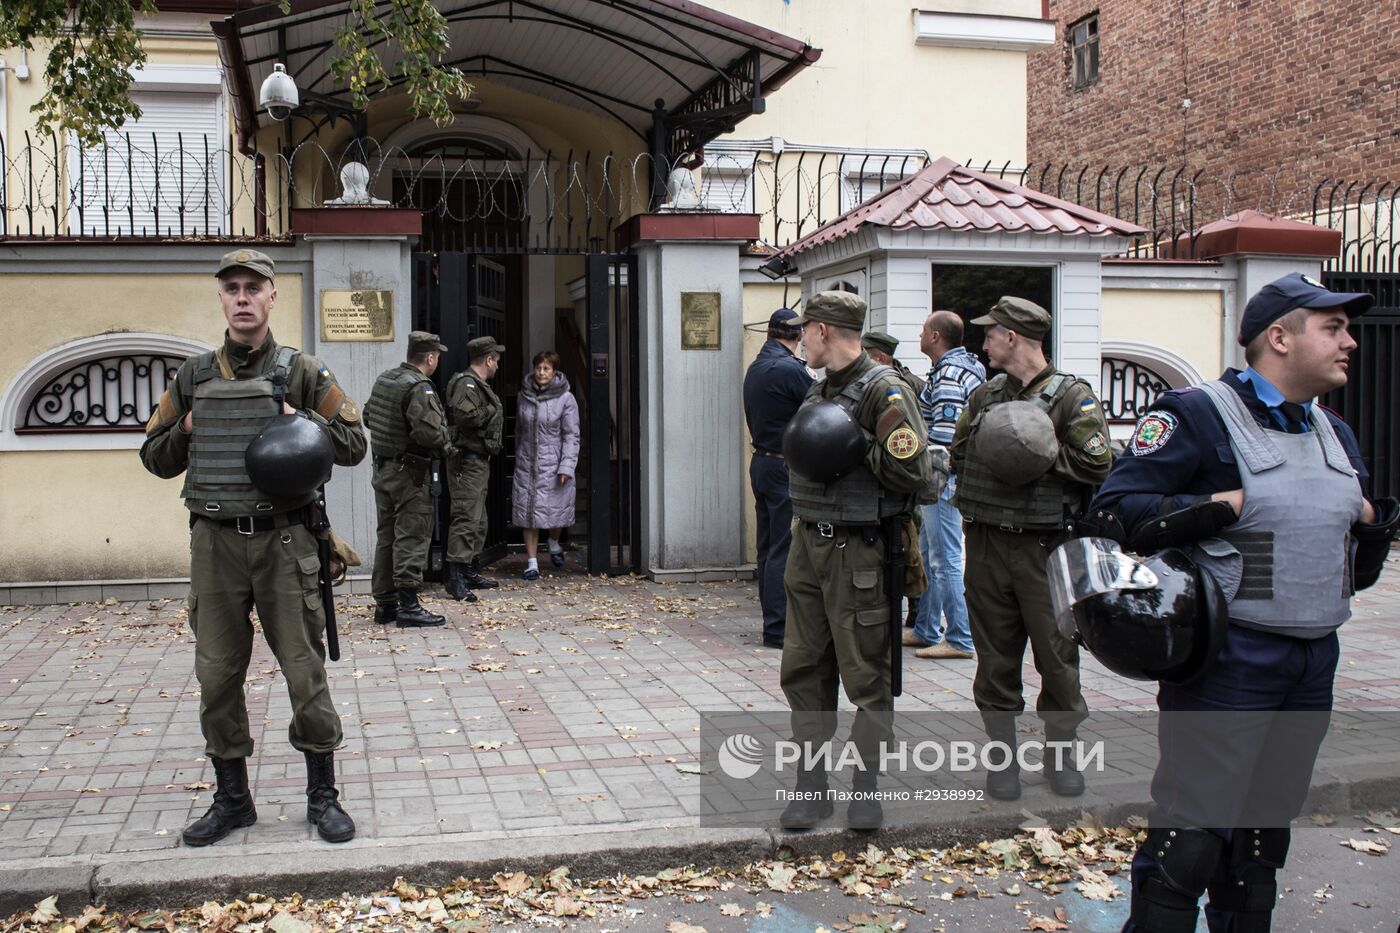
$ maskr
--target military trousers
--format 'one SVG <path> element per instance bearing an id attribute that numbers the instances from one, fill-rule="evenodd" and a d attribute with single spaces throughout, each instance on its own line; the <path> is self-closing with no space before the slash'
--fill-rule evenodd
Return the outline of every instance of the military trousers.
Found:
<path id="1" fill-rule="evenodd" d="M 428 485 L 416 486 L 407 470 L 394 460 L 386 460 L 375 464 L 372 477 L 377 513 L 377 537 L 372 579 L 372 588 L 375 601 L 382 604 L 396 602 L 398 589 L 420 590 L 431 541 L 432 517 L 432 499 Z"/>
<path id="2" fill-rule="evenodd" d="M 187 614 L 196 639 L 195 671 L 201 689 L 200 718 L 208 755 L 228 759 L 249 757 L 254 750 L 243 688 L 254 642 L 250 612 L 256 609 L 263 633 L 276 658 L 291 698 L 292 717 L 288 732 L 291 745 L 302 752 L 324 753 L 333 751 L 342 741 L 341 723 L 330 696 L 324 662 L 325 617 L 319 590 L 319 560 L 315 536 L 301 524 L 248 535 L 207 520 L 196 520 L 191 531 L 191 587 Z"/>
<path id="3" fill-rule="evenodd" d="M 451 499 L 451 517 L 447 547 L 447 560 L 455 563 L 466 564 L 479 557 L 484 546 L 487 530 L 486 500 L 490 475 L 490 462 L 464 454 L 460 473 L 447 475 Z"/>
<path id="4" fill-rule="evenodd" d="M 837 528 L 825 538 L 813 523 L 798 521 L 793 530 L 784 579 L 787 611 L 780 680 L 792 712 L 793 740 L 820 745 L 835 736 L 838 682 L 857 711 L 850 738 L 865 761 L 877 760 L 880 743 L 893 737 L 893 703 L 890 660 L 891 616 L 886 591 L 884 541 L 878 536 L 868 542 L 860 529 Z"/>
<path id="5" fill-rule="evenodd" d="M 981 712 L 1020 712 L 1024 710 L 1022 669 L 1027 641 L 1031 647 L 1034 663 L 1042 681 L 1036 707 L 1048 726 L 1069 733 L 1088 715 L 1081 689 L 1078 647 L 1057 630 L 1044 565 L 1051 550 L 1048 537 L 1055 532 L 1014 532 L 971 521 L 965 525 L 966 547 L 965 596 L 978 663 L 973 685 L 974 701 Z"/>

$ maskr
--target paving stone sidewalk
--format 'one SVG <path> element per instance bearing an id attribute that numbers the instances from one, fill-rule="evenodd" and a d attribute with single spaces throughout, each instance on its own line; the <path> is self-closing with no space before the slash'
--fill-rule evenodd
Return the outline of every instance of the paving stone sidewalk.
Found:
<path id="1" fill-rule="evenodd" d="M 699 779 L 679 767 L 697 760 L 699 711 L 786 710 L 778 679 L 779 652 L 759 646 L 760 617 L 753 583 L 659 584 L 636 578 L 594 580 L 566 572 L 533 584 L 511 579 L 519 570 L 509 561 L 499 568 L 505 584 L 473 605 L 428 599 L 451 623 L 440 629 L 403 630 L 375 625 L 365 596 L 340 599 L 343 660 L 330 666 L 333 697 L 344 719 L 345 744 L 338 754 L 345 803 L 360 828 L 353 846 L 401 844 L 408 840 L 520 838 L 621 829 L 695 826 Z M 181 601 L 0 608 L 0 866 L 89 863 L 179 847 L 180 829 L 210 804 L 212 775 L 203 754 L 191 639 Z M 251 764 L 260 821 L 217 847 L 229 856 L 270 847 L 321 849 L 304 819 L 304 762 L 287 744 L 288 700 L 272 654 L 259 636 L 246 689 L 256 748 Z M 1393 561 L 1381 583 L 1355 601 L 1355 617 L 1342 629 L 1343 657 L 1337 688 L 1339 708 L 1400 709 L 1400 569 Z M 921 661 L 907 652 L 901 711 L 971 709 L 972 661 Z M 1084 688 L 1091 709 L 1150 708 L 1153 687 L 1109 675 L 1085 655 Z M 1027 657 L 1027 696 L 1033 697 L 1039 681 Z"/>

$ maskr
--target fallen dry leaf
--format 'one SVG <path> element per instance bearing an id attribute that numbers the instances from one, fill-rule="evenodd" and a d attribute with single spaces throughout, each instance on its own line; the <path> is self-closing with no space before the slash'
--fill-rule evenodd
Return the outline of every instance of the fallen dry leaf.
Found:
<path id="1" fill-rule="evenodd" d="M 1349 847 L 1356 851 L 1370 855 L 1379 856 L 1387 854 L 1390 846 L 1384 841 L 1379 839 L 1373 841 L 1350 838 L 1340 844 L 1345 847 Z"/>
<path id="2" fill-rule="evenodd" d="M 33 923 L 40 924 L 48 924 L 59 918 L 60 913 L 57 907 L 57 895 L 45 898 L 37 904 L 30 918 Z"/>
<path id="3" fill-rule="evenodd" d="M 1022 929 L 1029 931 L 1060 931 L 1068 929 L 1067 924 L 1051 917 L 1032 916 L 1029 921 L 1028 925 Z"/>
<path id="4" fill-rule="evenodd" d="M 1075 889 L 1083 896 L 1091 900 L 1108 902 L 1122 895 L 1122 891 L 1105 873 L 1086 867 L 1082 866 L 1077 869 L 1081 880 L 1075 884 Z"/>

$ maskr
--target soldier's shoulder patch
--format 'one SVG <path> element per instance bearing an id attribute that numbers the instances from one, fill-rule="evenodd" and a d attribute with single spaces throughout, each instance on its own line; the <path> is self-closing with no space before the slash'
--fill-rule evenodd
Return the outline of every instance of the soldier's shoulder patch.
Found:
<path id="1" fill-rule="evenodd" d="M 340 405 L 338 411 L 338 417 L 343 421 L 350 424 L 355 424 L 359 422 L 360 418 L 360 412 L 357 405 L 352 399 L 346 396 Z"/>
<path id="2" fill-rule="evenodd" d="M 1096 401 L 1091 397 L 1082 400 L 1079 404 L 1079 410 L 1084 414 L 1093 414 L 1097 407 Z"/>
<path id="3" fill-rule="evenodd" d="M 1161 410 L 1151 410 L 1139 420 L 1133 436 L 1128 446 L 1135 457 L 1150 454 L 1162 448 L 1169 440 L 1179 426 L 1178 418 L 1172 413 Z"/>
<path id="4" fill-rule="evenodd" d="M 1100 432 L 1096 432 L 1083 444 L 1083 450 L 1093 456 L 1100 456 L 1108 451 L 1108 442 L 1104 435 Z"/>
<path id="5" fill-rule="evenodd" d="M 914 456 L 918 451 L 920 447 L 918 435 L 910 426 L 904 425 L 891 432 L 885 442 L 885 448 L 890 455 L 899 460 L 905 460 Z"/>
<path id="6" fill-rule="evenodd" d="M 885 399 L 887 403 L 893 403 L 902 400 L 903 396 L 901 391 L 898 387 L 890 386 L 885 390 Z"/>

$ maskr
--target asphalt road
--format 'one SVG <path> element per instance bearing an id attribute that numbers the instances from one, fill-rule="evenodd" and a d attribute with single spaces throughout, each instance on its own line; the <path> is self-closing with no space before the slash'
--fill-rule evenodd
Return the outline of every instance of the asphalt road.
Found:
<path id="1" fill-rule="evenodd" d="M 898 889 L 908 900 L 925 908 L 926 913 L 875 905 L 863 899 L 844 895 L 834 884 L 810 892 L 750 894 L 738 887 L 700 903 L 684 903 L 676 898 L 634 902 L 627 914 L 568 924 L 571 930 L 660 932 L 675 920 L 701 927 L 708 933 L 806 933 L 839 923 L 862 933 L 887 933 L 890 922 L 903 919 L 909 932 L 996 933 L 1029 929 L 1032 917 L 1056 919 L 1056 908 L 1062 908 L 1066 933 L 1118 933 L 1127 917 L 1129 900 L 1125 895 L 1106 903 L 1086 899 L 1070 886 L 1051 898 L 1023 883 L 1015 896 L 1002 892 L 1014 879 L 1004 875 L 997 883 L 983 887 L 996 896 L 939 899 L 954 886 L 939 881 L 910 883 Z M 1342 846 L 1344 839 L 1361 836 L 1355 829 L 1310 829 L 1295 831 L 1287 867 L 1280 872 L 1280 903 L 1274 914 L 1273 933 L 1400 933 L 1400 851 L 1382 856 L 1363 855 Z M 740 916 L 724 915 L 721 906 L 736 905 L 744 911 Z M 758 914 L 759 901 L 773 906 L 767 917 Z M 865 928 L 858 923 L 861 914 L 876 922 Z M 1116 879 L 1126 894 L 1126 874 Z M 1203 918 L 1197 930 L 1208 930 Z"/>

